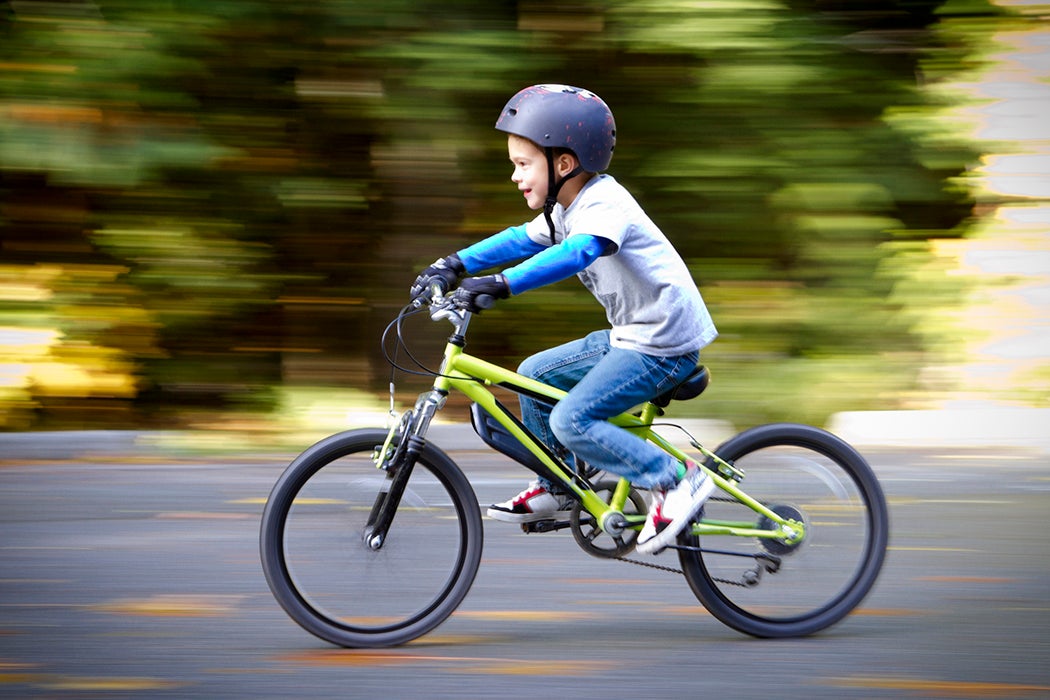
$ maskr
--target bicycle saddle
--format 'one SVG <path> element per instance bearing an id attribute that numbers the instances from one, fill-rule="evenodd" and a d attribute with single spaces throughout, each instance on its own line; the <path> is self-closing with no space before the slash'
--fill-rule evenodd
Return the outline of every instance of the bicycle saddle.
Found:
<path id="1" fill-rule="evenodd" d="M 703 365 L 698 365 L 690 375 L 681 383 L 674 388 L 654 398 L 651 402 L 663 409 L 673 400 L 688 400 L 699 396 L 708 386 L 710 379 L 710 371 Z"/>

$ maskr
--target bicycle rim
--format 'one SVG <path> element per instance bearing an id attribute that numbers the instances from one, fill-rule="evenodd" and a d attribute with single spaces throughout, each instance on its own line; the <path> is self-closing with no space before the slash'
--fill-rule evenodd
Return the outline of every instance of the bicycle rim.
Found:
<path id="1" fill-rule="evenodd" d="M 387 472 L 377 469 L 372 459 L 373 450 L 385 440 L 386 432 L 374 430 L 341 434 L 315 445 L 292 465 L 275 488 L 263 518 L 262 545 L 264 568 L 273 594 L 293 619 L 310 632 L 334 644 L 349 647 L 375 647 L 402 644 L 433 629 L 453 612 L 469 589 L 481 560 L 482 525 L 476 499 L 462 472 L 438 448 L 428 445 L 416 463 L 382 548 L 372 550 L 363 536 L 376 499 L 390 485 Z"/>
<path id="2" fill-rule="evenodd" d="M 695 594 L 716 618 L 739 631 L 759 637 L 788 637 L 809 635 L 838 622 L 857 606 L 873 585 L 883 562 L 887 542 L 888 518 L 883 493 L 865 460 L 844 442 L 826 432 L 805 426 L 783 424 L 759 427 L 735 437 L 715 452 L 722 458 L 733 462 L 747 474 L 742 485 L 748 494 L 779 513 L 805 521 L 807 531 L 806 540 L 794 547 L 775 541 L 722 536 L 684 537 L 680 543 L 701 548 L 702 552 L 680 551 L 682 567 Z M 738 502 L 716 498 L 705 504 L 704 519 L 751 521 L 758 527 L 771 528 L 771 524 Z"/>

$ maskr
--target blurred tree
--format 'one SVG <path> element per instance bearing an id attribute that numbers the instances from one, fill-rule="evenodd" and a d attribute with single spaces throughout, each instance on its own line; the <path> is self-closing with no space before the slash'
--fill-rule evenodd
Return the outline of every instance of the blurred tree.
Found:
<path id="1" fill-rule="evenodd" d="M 611 172 L 630 187 L 689 260 L 723 332 L 707 357 L 720 378 L 703 408 L 745 422 L 785 416 L 820 421 L 828 411 L 867 406 L 908 385 L 926 339 L 898 313 L 893 257 L 916 252 L 893 242 L 957 235 L 972 206 L 965 191 L 949 184 L 975 155 L 962 144 L 943 139 L 933 148 L 916 125 L 931 105 L 921 76 L 931 56 L 947 72 L 974 47 L 938 34 L 939 13 L 988 14 L 985 1 L 895 0 L 741 0 L 702 4 L 673 0 L 477 3 L 471 0 L 321 0 L 310 4 L 244 0 L 101 0 L 75 3 L 0 3 L 0 230 L 5 274 L 18 282 L 1 288 L 0 327 L 55 330 L 45 345 L 10 351 L 9 366 L 37 369 L 4 373 L 10 426 L 85 421 L 84 407 L 108 401 L 121 408 L 111 423 L 167 416 L 160 408 L 270 407 L 280 384 L 381 388 L 385 381 L 377 339 L 419 267 L 486 234 L 531 217 L 510 186 L 503 139 L 491 128 L 500 106 L 519 87 L 541 81 L 583 84 L 605 97 L 617 115 L 620 139 Z M 596 305 L 570 282 L 532 293 L 486 315 L 474 348 L 509 361 L 603 323 Z M 46 389 L 60 365 L 95 370 Z"/>

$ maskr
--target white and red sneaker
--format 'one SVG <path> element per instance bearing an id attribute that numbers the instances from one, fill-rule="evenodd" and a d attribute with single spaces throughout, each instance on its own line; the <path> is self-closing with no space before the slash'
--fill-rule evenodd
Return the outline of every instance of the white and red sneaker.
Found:
<path id="1" fill-rule="evenodd" d="M 489 506 L 487 516 L 497 520 L 514 523 L 522 523 L 553 519 L 569 519 L 572 503 L 569 497 L 552 494 L 538 481 L 533 481 L 527 488 L 510 500 Z"/>
<path id="2" fill-rule="evenodd" d="M 665 491 L 656 489 L 652 490 L 652 501 L 646 521 L 636 541 L 636 551 L 643 554 L 658 553 L 675 541 L 678 535 L 697 515 L 715 487 L 713 480 L 694 464 L 690 463 L 685 475 L 675 488 Z"/>

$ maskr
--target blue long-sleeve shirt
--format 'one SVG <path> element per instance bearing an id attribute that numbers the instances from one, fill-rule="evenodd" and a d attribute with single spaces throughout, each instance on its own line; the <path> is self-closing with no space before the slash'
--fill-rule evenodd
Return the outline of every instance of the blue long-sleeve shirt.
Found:
<path id="1" fill-rule="evenodd" d="M 526 234 L 526 225 L 512 227 L 457 252 L 467 273 L 472 274 L 494 267 L 521 260 L 522 262 L 502 271 L 513 294 L 519 294 L 532 289 L 566 279 L 582 271 L 604 254 L 611 242 L 598 236 L 583 234 L 568 237 L 556 245 L 548 247 L 534 241 Z"/>

